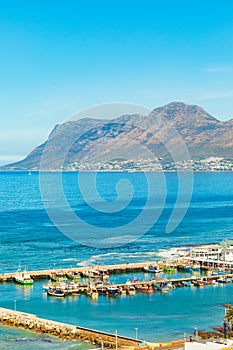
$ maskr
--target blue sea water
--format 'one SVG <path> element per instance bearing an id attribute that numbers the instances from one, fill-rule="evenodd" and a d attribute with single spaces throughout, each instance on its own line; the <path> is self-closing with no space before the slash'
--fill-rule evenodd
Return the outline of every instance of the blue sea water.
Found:
<path id="1" fill-rule="evenodd" d="M 29 270 L 89 265 L 152 260 L 158 258 L 161 250 L 166 250 L 175 247 L 214 242 L 233 238 L 233 173 L 195 173 L 192 199 L 184 218 L 174 231 L 166 234 L 166 227 L 180 189 L 179 188 L 176 173 L 165 173 L 166 192 L 160 175 L 154 175 L 154 183 L 149 193 L 145 175 L 141 173 L 99 173 L 96 180 L 96 187 L 107 206 L 118 200 L 117 185 L 123 179 L 135 190 L 130 199 L 128 187 L 123 188 L 119 201 L 122 208 L 118 213 L 107 213 L 101 210 L 97 211 L 91 207 L 100 204 L 100 200 L 93 191 L 92 174 L 83 174 L 82 179 L 88 202 L 82 197 L 76 173 L 63 173 L 63 186 L 67 201 L 74 212 L 84 221 L 95 227 L 97 240 L 99 229 L 119 228 L 119 238 L 121 234 L 121 227 L 136 219 L 139 214 L 143 212 L 148 197 L 152 198 L 150 206 L 146 208 L 146 219 L 139 222 L 135 228 L 139 237 L 136 241 L 126 243 L 117 247 L 101 248 L 94 244 L 86 246 L 72 240 L 57 229 L 49 218 L 40 194 L 39 175 L 33 172 L 31 176 L 26 173 L 0 173 L 0 272 L 16 271 L 19 263 L 27 266 Z M 155 341 L 183 338 L 184 333 L 192 332 L 193 328 L 209 329 L 222 323 L 223 311 L 222 303 L 232 303 L 233 285 L 189 289 L 185 288 L 178 289 L 167 295 L 155 293 L 149 296 L 140 294 L 130 297 L 111 299 L 100 297 L 97 302 L 92 302 L 84 297 L 68 298 L 61 300 L 48 298 L 42 293 L 41 282 L 37 282 L 30 288 L 21 288 L 13 284 L 2 284 L 0 306 L 14 308 L 14 300 L 17 300 L 17 309 L 35 314 L 39 316 L 111 332 L 117 329 L 120 334 L 134 336 L 136 327 L 140 338 Z M 59 197 L 53 190 L 57 175 L 52 173 L 44 174 L 48 188 L 51 192 L 46 205 L 60 209 L 61 203 Z M 4 327 L 1 331 L 0 346 L 6 341 L 21 338 Z M 158 213 L 158 220 L 153 227 L 147 227 L 147 218 Z M 40 349 L 39 341 L 43 349 L 44 340 L 37 336 L 35 348 Z M 83 237 L 89 234 L 87 230 L 76 237 L 83 243 Z M 63 217 L 59 221 L 61 228 L 67 225 Z M 49 344 L 55 348 L 60 346 L 53 339 Z M 27 349 L 27 343 L 22 341 L 22 348 Z M 133 276 L 121 276 L 126 279 Z M 185 200 L 180 206 L 185 206 Z"/>

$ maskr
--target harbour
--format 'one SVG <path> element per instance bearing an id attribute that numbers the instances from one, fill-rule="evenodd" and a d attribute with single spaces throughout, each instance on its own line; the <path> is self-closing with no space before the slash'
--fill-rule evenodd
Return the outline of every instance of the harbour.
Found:
<path id="1" fill-rule="evenodd" d="M 201 262 L 202 258 L 176 263 L 176 246 L 179 250 L 188 245 L 193 247 L 215 241 L 220 243 L 223 239 L 232 237 L 231 208 L 231 192 L 232 183 L 230 174 L 196 174 L 196 188 L 194 192 L 194 200 L 185 219 L 177 232 L 168 236 L 162 233 L 167 214 L 159 220 L 159 230 L 154 230 L 129 246 L 105 250 L 83 247 L 77 243 L 69 240 L 51 226 L 41 206 L 37 188 L 37 175 L 29 176 L 21 174 L 7 176 L 12 181 L 11 196 L 13 200 L 7 210 L 5 200 L 1 205 L 2 225 L 0 265 L 1 295 L 1 307 L 22 312 L 34 314 L 41 318 L 101 331 L 112 334 L 117 330 L 118 334 L 135 339 L 137 330 L 139 339 L 150 342 L 165 343 L 189 338 L 196 326 L 199 331 L 211 331 L 222 324 L 224 313 L 224 304 L 232 304 L 233 283 L 206 284 L 201 287 L 189 287 L 189 283 L 206 276 L 209 269 L 215 271 L 215 276 L 208 276 L 208 280 L 216 280 L 222 276 L 231 279 L 231 265 L 219 262 L 219 266 L 212 262 Z M 156 279 L 160 282 L 173 280 L 175 286 L 187 281 L 187 286 L 175 287 L 164 293 L 155 289 L 153 293 L 139 292 L 134 295 L 123 295 L 119 293 L 117 297 L 108 297 L 100 293 L 97 300 L 90 297 L 84 292 L 72 293 L 63 297 L 52 297 L 43 291 L 43 285 L 48 283 L 52 273 L 78 273 L 94 267 L 109 270 L 111 284 L 121 287 L 129 280 L 133 283 L 134 278 L 144 282 Z M 19 263 L 28 270 L 34 281 L 33 285 L 25 286 L 16 283 L 12 283 Z M 143 267 L 156 266 L 162 259 L 173 265 L 174 271 L 163 271 L 160 276 L 156 273 L 143 271 Z M 225 187 L 214 204 L 216 187 L 220 176 Z M 187 265 L 201 264 L 201 271 L 185 271 L 180 265 Z M 205 188 L 207 183 L 212 185 L 208 188 L 208 201 L 199 194 L 199 188 Z M 73 188 L 74 174 L 67 173 L 65 176 L 70 187 Z M 104 186 L 109 174 L 101 174 L 100 178 Z M 169 182 L 173 187 L 173 174 L 166 174 Z M 218 274 L 217 269 L 226 270 L 224 275 Z M 128 177 L 138 177 L 138 174 L 127 174 Z M 88 282 L 88 278 L 82 277 L 83 282 Z M 2 190 L 4 193 L 4 182 L 2 182 Z M 30 195 L 30 202 L 26 189 Z M 170 204 L 173 197 L 169 197 Z M 118 175 L 113 174 L 112 179 Z M 4 331 L 6 335 L 10 331 Z"/>
<path id="2" fill-rule="evenodd" d="M 232 286 L 233 277 L 233 273 L 226 272 L 220 274 L 208 275 L 209 268 L 203 265 L 203 269 L 199 268 L 199 272 L 195 271 L 197 264 L 190 265 L 190 261 L 185 260 L 183 256 L 182 258 L 171 261 L 155 262 L 119 264 L 78 268 L 44 270 L 38 271 L 28 271 L 27 275 L 35 281 L 34 286 L 30 285 L 22 285 L 20 289 L 15 285 L 17 290 L 26 295 L 30 296 L 35 286 L 40 285 L 40 299 L 46 300 L 42 293 L 44 288 L 47 293 L 47 297 L 55 297 L 54 302 L 61 297 L 71 298 L 69 302 L 79 304 L 83 297 L 91 297 L 91 304 L 96 305 L 103 302 L 103 297 L 107 297 L 114 300 L 121 298 L 123 304 L 135 294 L 140 298 L 146 298 L 146 294 L 150 297 L 152 293 L 156 296 L 158 292 L 165 294 L 169 293 L 173 294 L 175 289 L 183 289 L 192 294 L 192 289 L 186 287 L 196 287 L 201 291 L 200 287 L 211 288 L 222 285 Z M 42 322 L 37 316 L 30 316 L 30 324 L 23 322 L 9 321 L 12 315 L 13 310 L 4 311 L 10 316 L 8 318 L 2 308 L 2 315 L 5 315 L 0 321 L 6 324 L 20 326 L 40 332 L 48 332 L 48 334 L 59 336 L 63 339 L 70 340 L 74 339 L 87 340 L 91 343 L 101 346 L 110 347 L 115 347 L 114 339 L 114 334 L 103 331 L 98 331 L 77 325 L 62 326 L 64 331 L 54 331 L 56 325 L 56 321 L 52 321 L 55 325 L 52 327 L 48 320 Z M 167 349 L 180 348 L 182 338 L 172 340 L 168 343 L 156 343 L 156 337 L 145 342 L 152 349 L 156 349 L 156 346 Z M 136 339 L 125 336 L 119 337 L 119 347 L 135 347 L 143 342 Z M 1 274 L 1 288 L 7 285 L 12 285 L 17 275 L 17 273 Z M 109 274 L 108 278 L 102 277 L 102 281 L 98 278 L 93 278 L 87 277 L 94 272 L 103 271 Z M 173 277 L 174 271 L 179 269 L 189 272 L 189 276 L 177 278 Z M 117 276 L 120 281 L 126 276 L 126 277 L 133 276 L 138 276 L 124 283 L 113 280 Z M 14 303 L 15 315 L 19 315 L 16 310 L 19 306 L 19 301 L 15 298 Z M 118 289 L 116 293 L 107 292 L 107 288 L 114 288 Z M 68 280 L 67 276 L 72 276 L 79 276 L 75 281 Z M 21 315 L 28 317 L 28 312 L 20 312 Z M 89 292 L 94 289 L 96 298 Z M 128 288 L 132 288 L 136 293 L 130 293 Z M 76 335 L 74 337 L 74 328 L 79 330 Z M 59 276 L 58 281 L 56 281 L 55 275 Z M 189 270 L 191 265 L 193 273 Z M 47 284 L 42 283 L 49 280 Z M 44 330 L 44 323 L 47 325 Z M 60 302 L 57 307 L 61 307 Z M 148 279 L 142 279 L 143 276 Z M 155 272 L 157 267 L 158 272 Z"/>

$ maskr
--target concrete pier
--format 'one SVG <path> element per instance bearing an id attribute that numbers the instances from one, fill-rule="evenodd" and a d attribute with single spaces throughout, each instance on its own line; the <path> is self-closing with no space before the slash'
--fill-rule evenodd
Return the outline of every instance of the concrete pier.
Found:
<path id="1" fill-rule="evenodd" d="M 0 308 L 0 323 L 11 326 L 15 326 L 34 331 L 51 335 L 58 336 L 63 340 L 72 340 L 89 341 L 90 343 L 98 345 L 102 347 L 123 349 L 124 348 L 133 348 L 138 346 L 142 342 L 138 340 L 104 332 L 68 324 L 58 322 L 37 317 L 37 316 L 32 314 L 15 311 L 3 308 Z"/>
<path id="2" fill-rule="evenodd" d="M 77 273 L 81 273 L 81 274 L 86 271 L 92 269 L 103 269 L 108 270 L 110 273 L 115 274 L 119 273 L 137 272 L 142 271 L 143 267 L 147 267 L 151 265 L 157 265 L 158 263 L 159 262 L 152 261 L 151 262 L 137 263 L 120 264 L 110 265 L 106 265 L 102 266 L 100 265 L 92 267 L 69 268 L 67 268 L 46 270 L 30 271 L 29 272 L 31 276 L 34 280 L 38 280 L 49 279 L 51 275 L 51 273 L 59 273 L 63 272 L 65 274 L 70 272 L 71 271 Z M 11 272 L 13 273 L 8 273 L 0 274 L 0 282 L 11 282 L 14 278 L 16 274 L 15 272 Z"/>

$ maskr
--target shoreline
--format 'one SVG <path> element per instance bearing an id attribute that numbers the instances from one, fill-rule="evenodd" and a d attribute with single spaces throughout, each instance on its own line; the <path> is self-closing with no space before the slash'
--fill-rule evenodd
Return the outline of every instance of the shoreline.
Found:
<path id="1" fill-rule="evenodd" d="M 220 173 L 233 173 L 233 170 L 191 170 L 193 169 L 185 170 L 180 169 L 176 170 L 126 170 L 120 169 L 122 170 L 103 170 L 99 169 L 93 170 L 72 170 L 74 171 L 68 170 L 44 170 L 40 169 L 34 170 L 27 169 L 21 170 L 4 170 L 0 169 L 0 174 L 3 173 L 21 173 L 28 174 L 28 172 L 31 172 L 31 174 L 36 173 L 34 174 L 45 173 L 94 173 L 92 172 L 97 173 L 95 172 L 102 173 L 215 173 L 213 174 Z"/>

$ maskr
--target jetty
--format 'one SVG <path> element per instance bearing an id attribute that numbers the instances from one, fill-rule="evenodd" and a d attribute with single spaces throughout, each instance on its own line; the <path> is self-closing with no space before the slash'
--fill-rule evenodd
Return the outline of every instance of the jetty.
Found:
<path id="1" fill-rule="evenodd" d="M 32 278 L 36 281 L 37 280 L 42 280 L 49 279 L 52 273 L 59 273 L 63 272 L 65 274 L 71 272 L 71 271 L 78 274 L 78 273 L 82 274 L 91 269 L 108 270 L 110 273 L 115 274 L 120 274 L 132 272 L 138 272 L 142 271 L 144 267 L 148 267 L 151 265 L 157 265 L 159 261 L 149 261 L 151 262 L 133 263 L 120 264 L 110 265 L 101 265 L 89 267 L 70 268 L 66 268 L 54 269 L 44 270 L 30 271 L 30 274 Z M 14 278 L 16 276 L 16 272 L 11 272 L 13 273 L 8 273 L 0 274 L 0 282 L 11 282 Z"/>

